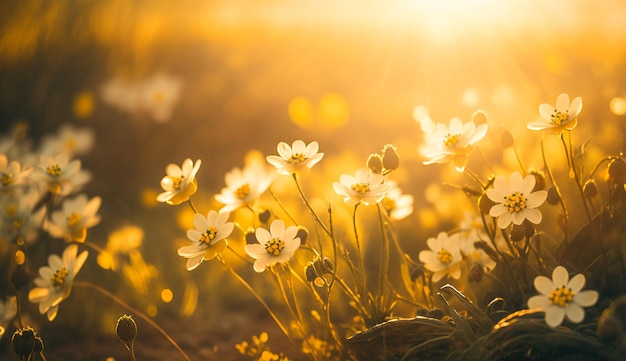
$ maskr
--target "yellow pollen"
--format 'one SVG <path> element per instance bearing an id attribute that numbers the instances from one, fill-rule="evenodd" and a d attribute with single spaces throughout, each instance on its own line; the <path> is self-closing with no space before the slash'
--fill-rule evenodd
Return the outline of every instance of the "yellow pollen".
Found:
<path id="1" fill-rule="evenodd" d="M 175 176 L 170 176 L 171 181 L 172 179 L 173 184 L 173 188 L 178 190 L 178 188 L 179 190 L 182 182 L 183 182 L 184 176 L 177 177 Z"/>
<path id="2" fill-rule="evenodd" d="M 208 244 L 216 237 L 217 233 L 218 232 L 216 228 L 212 226 L 209 226 L 205 233 L 202 233 L 199 240 L 201 244 Z"/>
<path id="3" fill-rule="evenodd" d="M 574 294 L 570 288 L 567 288 L 563 285 L 562 285 L 551 292 L 548 297 L 551 304 L 559 306 L 564 307 L 569 303 L 573 301 Z"/>
<path id="4" fill-rule="evenodd" d="M 273 238 L 265 244 L 265 250 L 272 255 L 277 256 L 278 256 L 284 247 L 284 242 L 281 240 L 277 238 Z"/>
<path id="5" fill-rule="evenodd" d="M 235 194 L 238 198 L 243 199 L 246 197 L 247 197 L 251 190 L 250 187 L 250 185 L 246 183 L 235 190 Z"/>
<path id="6" fill-rule="evenodd" d="M 444 138 L 444 145 L 447 146 L 452 146 L 456 144 L 459 140 L 460 136 L 459 134 L 453 134 L 455 135 L 449 134 L 447 134 Z"/>
<path id="7" fill-rule="evenodd" d="M 452 254 L 447 250 L 444 247 L 437 252 L 437 256 L 439 260 L 442 264 L 448 264 L 452 262 L 453 258 Z"/>
<path id="8" fill-rule="evenodd" d="M 73 227 L 75 227 L 81 220 L 81 215 L 74 212 L 67 216 L 67 222 L 68 226 Z"/>
<path id="9" fill-rule="evenodd" d="M 519 212 L 527 207 L 526 203 L 527 201 L 526 197 L 521 192 L 515 192 L 505 198 L 504 206 L 507 207 L 509 212 L 511 213 L 515 212 Z"/>
<path id="10" fill-rule="evenodd" d="M 384 197 L 381 203 L 386 211 L 389 212 L 394 211 L 392 210 L 396 209 L 396 201 L 393 199 L 388 197 Z"/>
<path id="11" fill-rule="evenodd" d="M 13 175 L 10 173 L 8 173 L 2 172 L 2 174 L 0 178 L 3 185 L 6 186 L 10 185 L 13 181 Z"/>
<path id="12" fill-rule="evenodd" d="M 50 280 L 53 286 L 57 289 L 62 287 L 65 283 L 65 278 L 67 277 L 68 273 L 67 269 L 65 267 L 56 271 L 53 275 Z"/>
<path id="13" fill-rule="evenodd" d="M 57 176 L 61 175 L 62 169 L 61 171 L 61 167 L 57 164 L 55 164 L 46 168 L 46 172 L 51 176 Z"/>
<path id="14" fill-rule="evenodd" d="M 306 161 L 306 157 L 304 154 L 298 153 L 294 153 L 289 159 L 290 162 L 296 164 L 304 161 L 305 159 Z"/>
<path id="15" fill-rule="evenodd" d="M 351 186 L 351 189 L 358 193 L 363 194 L 364 194 L 370 191 L 370 189 L 369 184 L 365 183 L 356 183 Z"/>
<path id="16" fill-rule="evenodd" d="M 555 109 L 553 114 L 551 116 L 551 122 L 556 125 L 560 125 L 565 122 L 569 119 L 569 115 L 567 110 L 563 113 Z"/>

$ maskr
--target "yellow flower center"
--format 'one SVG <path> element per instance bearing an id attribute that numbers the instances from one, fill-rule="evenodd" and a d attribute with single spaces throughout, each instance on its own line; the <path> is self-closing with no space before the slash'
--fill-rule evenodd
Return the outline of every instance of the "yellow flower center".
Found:
<path id="1" fill-rule="evenodd" d="M 59 288 L 63 287 L 65 283 L 65 278 L 67 277 L 68 273 L 67 269 L 65 267 L 56 271 L 52 276 L 50 280 L 54 288 L 58 289 Z"/>
<path id="2" fill-rule="evenodd" d="M 370 189 L 369 184 L 365 183 L 356 183 L 351 186 L 351 189 L 358 193 L 363 194 L 364 194 L 370 191 Z"/>
<path id="3" fill-rule="evenodd" d="M 218 231 L 215 227 L 211 226 L 209 226 L 205 233 L 202 234 L 199 240 L 201 244 L 209 244 L 216 236 Z"/>
<path id="4" fill-rule="evenodd" d="M 551 122 L 556 125 L 560 125 L 565 122 L 569 119 L 569 115 L 567 110 L 563 113 L 555 109 L 553 114 L 551 116 Z"/>
<path id="5" fill-rule="evenodd" d="M 67 223 L 69 227 L 75 227 L 81 220 L 81 215 L 74 212 L 67 216 Z"/>
<path id="6" fill-rule="evenodd" d="M 551 304 L 563 307 L 567 304 L 573 301 L 574 294 L 570 288 L 567 288 L 563 285 L 562 285 L 551 292 L 548 297 Z"/>
<path id="7" fill-rule="evenodd" d="M 459 134 L 447 134 L 444 138 L 444 145 L 447 146 L 452 146 L 456 144 L 459 140 L 460 136 Z"/>
<path id="8" fill-rule="evenodd" d="M 527 200 L 523 193 L 515 192 L 505 198 L 504 207 L 508 207 L 509 213 L 518 212 L 528 207 L 526 205 Z"/>
<path id="9" fill-rule="evenodd" d="M 269 253 L 275 256 L 278 256 L 284 247 L 284 242 L 281 240 L 277 238 L 273 238 L 265 244 L 265 250 Z"/>
<path id="10" fill-rule="evenodd" d="M 441 248 L 437 253 L 438 260 L 443 264 L 448 264 L 452 262 L 453 258 L 452 254 L 447 250 L 445 248 Z"/>
<path id="11" fill-rule="evenodd" d="M 389 213 L 395 209 L 396 207 L 396 201 L 393 199 L 385 196 L 381 202 L 383 206 L 384 209 Z"/>
<path id="12" fill-rule="evenodd" d="M 302 162 L 306 159 L 306 156 L 304 154 L 298 153 L 293 153 L 289 159 L 290 162 L 296 164 Z"/>
<path id="13" fill-rule="evenodd" d="M 61 171 L 61 167 L 57 164 L 55 164 L 46 168 L 46 172 L 51 176 L 57 176 L 61 175 L 62 169 Z"/>
<path id="14" fill-rule="evenodd" d="M 2 172 L 1 178 L 0 178 L 3 185 L 6 186 L 7 186 L 13 182 L 13 175 L 10 173 L 8 173 Z"/>
<path id="15" fill-rule="evenodd" d="M 177 177 L 175 176 L 170 176 L 171 181 L 172 179 L 172 184 L 173 188 L 177 190 L 180 189 L 182 183 L 184 178 L 184 176 Z"/>
<path id="16" fill-rule="evenodd" d="M 243 199 L 246 197 L 247 197 L 251 190 L 250 185 L 246 183 L 235 190 L 235 194 L 238 198 Z"/>

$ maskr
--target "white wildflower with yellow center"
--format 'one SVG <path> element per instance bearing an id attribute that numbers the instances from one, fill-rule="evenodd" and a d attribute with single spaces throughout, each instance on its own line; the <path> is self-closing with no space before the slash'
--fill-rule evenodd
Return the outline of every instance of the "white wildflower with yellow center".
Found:
<path id="1" fill-rule="evenodd" d="M 413 205 L 414 199 L 412 195 L 402 194 L 401 190 L 397 185 L 397 181 L 389 180 L 385 182 L 389 187 L 389 189 L 382 200 L 381 204 L 391 220 L 401 220 L 413 213 Z"/>
<path id="2" fill-rule="evenodd" d="M 546 130 L 559 132 L 564 129 L 572 131 L 577 125 L 577 119 L 582 109 L 582 101 L 581 97 L 574 98 L 570 104 L 568 93 L 562 93 L 557 97 L 556 106 L 544 103 L 539 106 L 539 112 L 542 119 L 541 121 L 530 122 L 527 126 L 528 129 L 535 130 Z"/>
<path id="3" fill-rule="evenodd" d="M 36 287 L 31 290 L 28 295 L 29 301 L 35 303 L 39 303 L 39 313 L 46 314 L 50 322 L 56 317 L 60 303 L 70 295 L 73 281 L 75 277 L 87 259 L 88 251 L 83 251 L 77 256 L 78 249 L 77 245 L 69 245 L 62 254 L 62 258 L 54 254 L 48 257 L 48 266 L 41 267 L 39 270 L 39 276 L 34 281 Z"/>
<path id="4" fill-rule="evenodd" d="M 493 217 L 498 217 L 498 227 L 502 229 L 507 228 L 512 223 L 519 225 L 526 219 L 535 224 L 541 223 L 542 215 L 540 211 L 536 208 L 543 204 L 547 197 L 547 192 L 543 190 L 532 192 L 536 182 L 535 176 L 531 175 L 524 177 L 517 171 L 511 174 L 508 181 L 502 177 L 496 177 L 492 189 L 487 190 L 487 195 L 492 201 L 496 203 L 489 211 L 489 215 Z"/>
<path id="5" fill-rule="evenodd" d="M 45 136 L 42 141 L 42 154 L 57 154 L 64 153 L 70 156 L 75 156 L 84 155 L 90 152 L 93 147 L 95 137 L 95 133 L 93 129 L 85 127 L 83 128 L 78 128 L 69 123 L 61 126 L 56 134 Z"/>
<path id="6" fill-rule="evenodd" d="M 234 168 L 225 175 L 225 180 L 226 186 L 222 189 L 221 193 L 215 196 L 215 199 L 224 205 L 219 212 L 231 212 L 242 207 L 252 206 L 264 192 L 268 189 L 274 178 L 274 174 L 269 173 L 267 167 L 253 162 L 242 169 L 238 168 Z"/>
<path id="7" fill-rule="evenodd" d="M 464 123 L 458 118 L 453 118 L 448 125 L 440 123 L 435 124 L 434 129 L 424 134 L 425 144 L 420 150 L 421 154 L 430 159 L 422 163 L 428 165 L 436 163 L 445 163 L 452 162 L 459 173 L 463 171 L 468 160 L 468 156 L 473 150 L 478 142 L 484 138 L 489 127 L 486 123 L 478 125 L 472 120 Z"/>
<path id="8" fill-rule="evenodd" d="M 255 260 L 253 267 L 256 272 L 263 272 L 266 267 L 279 263 L 288 261 L 299 247 L 301 242 L 300 238 L 297 235 L 298 230 L 296 226 L 292 226 L 286 227 L 284 221 L 280 220 L 276 220 L 271 223 L 269 231 L 263 228 L 256 228 L 255 235 L 259 244 L 250 244 L 245 246 L 246 253 Z"/>
<path id="9" fill-rule="evenodd" d="M 164 191 L 157 196 L 157 201 L 166 203 L 172 205 L 177 205 L 189 199 L 189 197 L 197 192 L 197 184 L 196 175 L 201 165 L 201 161 L 199 158 L 194 165 L 193 161 L 189 158 L 186 158 L 183 162 L 181 166 L 171 163 L 166 166 L 166 175 L 161 180 L 160 184 Z"/>
<path id="10" fill-rule="evenodd" d="M 67 199 L 63 202 L 61 210 L 56 211 L 51 214 L 51 219 L 44 224 L 44 226 L 51 236 L 57 238 L 63 238 L 68 242 L 84 242 L 87 235 L 87 229 L 97 225 L 100 221 L 100 217 L 97 213 L 101 204 L 101 197 L 94 197 L 88 201 L 86 195 L 82 194 L 72 199 Z"/>
<path id="11" fill-rule="evenodd" d="M 445 276 L 455 279 L 459 279 L 461 275 L 461 265 L 460 261 L 462 260 L 461 253 L 459 247 L 460 240 L 458 234 L 449 235 L 444 232 L 440 232 L 436 238 L 432 237 L 427 240 L 427 244 L 430 250 L 422 250 L 419 254 L 419 259 L 427 270 L 433 272 L 432 281 L 437 282 Z"/>
<path id="12" fill-rule="evenodd" d="M 267 162 L 274 166 L 280 174 L 288 175 L 298 172 L 307 172 L 324 157 L 324 153 L 318 153 L 319 147 L 318 143 L 315 140 L 307 145 L 301 140 L 297 140 L 293 142 L 292 146 L 284 142 L 280 142 L 277 147 L 278 155 L 271 155 L 266 157 Z"/>
<path id="13" fill-rule="evenodd" d="M 340 176 L 340 182 L 336 182 L 332 185 L 336 193 L 344 197 L 346 204 L 353 206 L 362 203 L 366 205 L 378 203 L 384 199 L 386 192 L 391 188 L 389 184 L 383 183 L 385 178 L 382 174 L 371 173 L 369 169 L 365 168 L 359 168 L 356 172 L 355 176 L 344 174 Z"/>
<path id="14" fill-rule="evenodd" d="M 153 75 L 146 79 L 139 86 L 139 99 L 141 107 L 150 114 L 155 122 L 162 123 L 169 122 L 179 98 L 183 83 L 181 79 L 172 75 L 161 72 Z"/>
<path id="15" fill-rule="evenodd" d="M 199 214 L 195 214 L 193 221 L 194 229 L 187 230 L 187 238 L 191 241 L 192 245 L 182 247 L 178 249 L 178 255 L 187 259 L 186 268 L 190 271 L 196 268 L 205 260 L 211 260 L 219 253 L 223 252 L 226 248 L 228 244 L 227 238 L 232 232 L 235 225 L 231 222 L 227 222 L 230 213 L 221 213 L 211 210 L 206 216 Z"/>
<path id="16" fill-rule="evenodd" d="M 46 190 L 54 194 L 67 195 L 73 192 L 86 183 L 91 179 L 90 173 L 81 169 L 81 160 L 70 160 L 69 155 L 62 153 L 54 157 L 42 156 L 39 166 L 33 174 L 33 180 L 42 182 L 40 183 L 46 187 Z"/>
<path id="17" fill-rule="evenodd" d="M 39 233 L 46 211 L 45 207 L 41 207 L 36 211 L 33 209 L 40 199 L 40 193 L 35 189 L 16 189 L 18 190 L 5 197 L 0 197 L 0 239 L 13 242 L 17 236 L 23 237 L 27 244 L 31 244 L 38 239 Z"/>
<path id="18" fill-rule="evenodd" d="M 568 271 L 562 266 L 558 266 L 553 270 L 552 279 L 542 276 L 535 277 L 534 284 L 535 288 L 540 294 L 529 298 L 528 303 L 529 309 L 541 309 L 545 311 L 545 321 L 551 327 L 558 327 L 566 317 L 570 322 L 577 323 L 583 322 L 584 317 L 584 311 L 583 307 L 588 307 L 593 305 L 597 302 L 599 295 L 597 291 L 593 290 L 588 290 L 582 291 L 585 283 L 585 276 L 581 274 L 574 275 L 570 281 Z"/>
<path id="19" fill-rule="evenodd" d="M 31 173 L 32 169 L 31 168 L 23 169 L 18 161 L 13 161 L 9 162 L 7 156 L 4 154 L 0 153 L 0 191 L 7 191 L 15 188 L 16 186 L 23 185 L 27 176 Z"/>

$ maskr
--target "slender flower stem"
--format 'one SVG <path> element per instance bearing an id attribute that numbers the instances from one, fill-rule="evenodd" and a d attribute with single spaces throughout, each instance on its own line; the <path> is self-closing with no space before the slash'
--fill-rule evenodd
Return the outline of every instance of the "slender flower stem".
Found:
<path id="1" fill-rule="evenodd" d="M 381 242 L 381 253 L 379 275 L 380 273 L 379 282 L 379 290 L 378 295 L 379 309 L 382 309 L 382 303 L 384 292 L 385 279 L 387 274 L 388 269 L 389 255 L 389 241 L 385 231 L 385 225 L 382 214 L 383 210 L 381 208 L 379 203 L 377 203 L 378 216 L 379 220 L 379 225 L 382 239 Z"/>
<path id="2" fill-rule="evenodd" d="M 332 237 L 330 230 L 328 228 L 323 222 L 312 207 L 310 203 L 304 194 L 299 183 L 296 173 L 293 173 L 292 175 L 301 198 L 304 202 L 307 207 L 310 211 L 316 221 L 322 228 L 327 235 Z"/>
<path id="3" fill-rule="evenodd" d="M 541 146 L 541 151 L 545 169 L 559 197 L 559 202 L 563 211 L 564 215 L 564 225 L 563 229 L 564 235 L 564 246 L 566 250 L 568 247 L 568 224 L 569 216 L 567 208 L 561 192 L 551 171 L 549 166 L 548 166 L 545 154 L 544 142 L 544 138 L 542 135 Z"/>
<path id="4" fill-rule="evenodd" d="M 191 198 L 192 197 L 189 197 L 188 202 L 189 205 L 195 214 L 198 214 L 199 213 Z"/>
<path id="5" fill-rule="evenodd" d="M 360 203 L 357 203 L 354 207 L 353 215 L 352 219 L 353 223 L 353 228 L 355 239 L 359 264 L 359 270 L 361 281 L 360 279 L 361 284 L 362 294 L 364 301 L 366 298 L 366 292 L 367 286 L 364 265 L 364 257 L 361 250 L 360 242 L 357 227 L 356 216 L 358 207 Z"/>
<path id="6" fill-rule="evenodd" d="M 271 188 L 268 188 L 269 191 L 274 200 L 291 221 L 292 223 L 297 224 L 299 224 L 278 198 Z"/>
<path id="7" fill-rule="evenodd" d="M 188 356 L 172 338 L 160 326 L 149 317 L 140 311 L 134 308 L 118 297 L 113 294 L 107 290 L 97 285 L 93 284 L 89 282 L 81 281 L 75 281 L 73 284 L 74 287 L 94 289 L 126 309 L 132 313 L 135 314 L 158 331 L 160 333 L 178 350 L 185 360 L 190 361 L 190 359 Z"/>

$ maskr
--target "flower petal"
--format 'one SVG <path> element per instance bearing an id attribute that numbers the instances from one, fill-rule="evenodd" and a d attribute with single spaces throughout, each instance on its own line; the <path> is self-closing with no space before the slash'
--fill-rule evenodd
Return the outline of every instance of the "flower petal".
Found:
<path id="1" fill-rule="evenodd" d="M 538 276 L 534 279 L 534 283 L 535 289 L 543 295 L 547 296 L 548 295 L 556 288 L 553 282 L 548 278 L 544 276 Z"/>
<path id="2" fill-rule="evenodd" d="M 559 306 L 551 305 L 545 310 L 545 320 L 548 325 L 553 328 L 559 326 L 563 322 L 565 315 L 565 308 Z"/>
<path id="3" fill-rule="evenodd" d="M 568 284 L 569 276 L 567 271 L 565 267 L 561 266 L 557 266 L 553 271 L 552 276 L 553 284 L 557 287 L 561 286 L 565 286 Z"/>
<path id="4" fill-rule="evenodd" d="M 571 278 L 571 279 L 567 285 L 565 286 L 568 288 L 575 294 L 576 294 L 584 287 L 585 281 L 585 276 L 582 274 L 578 274 Z"/>
<path id="5" fill-rule="evenodd" d="M 587 307 L 592 306 L 597 302 L 599 295 L 597 291 L 593 290 L 587 290 L 576 293 L 574 296 L 574 302 L 583 307 Z"/>
<path id="6" fill-rule="evenodd" d="M 584 318 L 584 309 L 575 303 L 571 302 L 565 306 L 565 314 L 568 320 L 574 323 L 580 323 Z"/>

